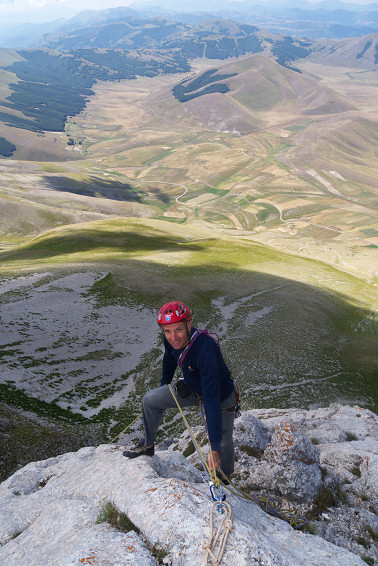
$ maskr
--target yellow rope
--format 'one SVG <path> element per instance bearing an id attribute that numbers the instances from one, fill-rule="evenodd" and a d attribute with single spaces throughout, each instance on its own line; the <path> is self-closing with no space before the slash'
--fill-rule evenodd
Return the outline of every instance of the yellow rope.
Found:
<path id="1" fill-rule="evenodd" d="M 317 532 L 317 528 L 306 521 L 306 520 L 299 516 L 299 510 L 287 509 L 276 506 L 276 502 L 268 496 L 260 494 L 251 495 L 244 492 L 233 484 L 229 477 L 219 468 L 222 478 L 228 482 L 227 486 L 216 474 L 211 447 L 209 442 L 211 456 L 214 470 L 210 471 L 208 464 L 202 453 L 201 449 L 196 440 L 190 426 L 174 393 L 170 385 L 168 385 L 172 395 L 178 407 L 182 417 L 195 445 L 197 451 L 209 474 L 211 479 L 217 488 L 221 484 L 232 494 L 243 499 L 253 502 L 265 511 L 288 522 L 293 528 L 297 528 L 308 525 L 312 532 Z"/>
<path id="2" fill-rule="evenodd" d="M 128 430 L 142 415 L 142 413 L 140 413 L 134 420 L 121 431 L 118 435 L 108 442 L 109 445 L 119 438 L 119 436 Z"/>
<path id="3" fill-rule="evenodd" d="M 180 405 L 172 388 L 170 384 L 167 385 L 174 399 L 183 419 L 186 426 L 188 430 L 197 451 L 204 465 L 207 472 L 209 473 L 210 479 L 215 485 L 215 487 L 219 487 L 220 483 L 219 479 L 216 475 L 216 473 L 212 451 L 210 445 L 210 451 L 212 460 L 213 468 L 211 471 L 209 467 L 208 463 L 202 453 L 201 449 L 196 440 L 192 430 L 186 418 Z"/>
<path id="4" fill-rule="evenodd" d="M 228 536 L 232 528 L 232 511 L 231 507 L 228 503 L 219 501 L 213 503 L 210 515 L 210 539 L 204 545 L 206 552 L 206 564 L 209 566 L 219 566 L 221 562 L 224 552 Z M 209 469 L 208 463 L 204 457 L 191 428 L 173 391 L 172 387 L 168 385 L 169 388 L 183 419 L 199 455 L 204 465 L 210 476 L 210 480 L 214 483 L 215 487 L 219 487 L 220 481 L 216 475 L 216 471 L 211 446 L 209 441 L 209 446 L 212 463 L 212 470 Z M 223 513 L 226 510 L 217 530 L 213 529 L 213 519 L 214 509 L 218 506 L 222 506 Z M 217 542 L 219 546 L 217 556 L 213 553 Z"/>
<path id="5" fill-rule="evenodd" d="M 309 531 L 315 534 L 318 532 L 317 528 L 299 515 L 299 509 L 294 509 L 279 507 L 277 508 L 273 499 L 266 495 L 260 493 L 252 495 L 246 493 L 236 486 L 233 483 L 227 475 L 219 467 L 222 477 L 220 483 L 232 494 L 243 499 L 256 503 L 260 508 L 269 513 L 288 522 L 293 528 L 299 528 L 306 525 Z M 223 483 L 222 479 L 226 480 L 228 484 Z M 274 513 L 270 513 L 273 508 Z"/>
<path id="6" fill-rule="evenodd" d="M 221 562 L 224 552 L 228 536 L 232 529 L 232 520 L 233 516 L 231 506 L 225 502 L 214 502 L 211 509 L 210 518 L 210 539 L 204 544 L 204 548 L 206 551 L 206 564 L 209 566 L 218 566 Z M 223 517 L 217 529 L 213 528 L 214 518 L 214 509 L 219 505 L 221 505 L 223 509 Z M 218 542 L 218 551 L 216 556 L 215 554 L 215 548 Z"/>

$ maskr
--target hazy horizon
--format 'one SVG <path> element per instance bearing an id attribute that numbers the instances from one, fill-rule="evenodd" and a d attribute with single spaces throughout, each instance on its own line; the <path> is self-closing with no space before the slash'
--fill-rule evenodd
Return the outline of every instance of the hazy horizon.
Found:
<path id="1" fill-rule="evenodd" d="M 73 0 L 0 0 L 0 24 L 12 24 L 45 22 L 61 18 L 69 18 L 85 10 L 99 10 L 120 7 L 129 7 L 137 10 L 149 6 L 157 6 L 178 11 L 214 11 L 222 9 L 224 3 L 213 0 L 200 1 L 196 0 L 181 3 L 179 9 L 169 0 L 106 0 L 82 0 L 79 4 Z M 334 4 L 360 5 L 378 5 L 370 0 L 346 0 L 342 2 L 335 0 Z M 278 5 L 283 6 L 303 6 L 307 2 L 300 2 L 296 0 L 282 0 Z M 324 0 L 308 0 L 307 3 L 317 5 L 321 3 L 325 4 Z M 268 3 L 263 0 L 248 1 L 250 5 Z M 230 0 L 236 6 L 245 2 L 238 0 Z"/>

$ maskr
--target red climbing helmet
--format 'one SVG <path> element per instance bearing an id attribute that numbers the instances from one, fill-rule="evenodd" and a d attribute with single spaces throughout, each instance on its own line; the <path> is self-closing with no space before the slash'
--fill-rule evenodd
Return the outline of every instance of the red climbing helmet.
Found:
<path id="1" fill-rule="evenodd" d="M 163 305 L 158 312 L 157 321 L 159 325 L 171 324 L 183 321 L 190 321 L 192 317 L 189 307 L 182 303 L 177 301 L 172 301 Z"/>

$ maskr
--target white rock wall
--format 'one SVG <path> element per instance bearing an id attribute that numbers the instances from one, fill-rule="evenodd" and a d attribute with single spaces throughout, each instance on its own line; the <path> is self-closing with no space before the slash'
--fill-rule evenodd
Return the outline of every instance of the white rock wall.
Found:
<path id="1" fill-rule="evenodd" d="M 130 461 L 122 456 L 122 447 L 104 445 L 97 448 L 86 448 L 41 462 L 29 464 L 0 485 L 0 565 L 5 566 L 59 566 L 86 564 L 109 566 L 133 564 L 140 566 L 158 563 L 148 548 L 154 545 L 167 550 L 166 564 L 196 566 L 205 564 L 204 543 L 209 535 L 209 517 L 212 504 L 207 485 L 199 483 L 200 475 L 180 453 L 171 451 L 158 452 L 153 458 L 144 457 Z M 365 564 L 359 557 L 316 536 L 296 531 L 283 521 L 270 517 L 252 503 L 228 495 L 234 514 L 234 526 L 227 543 L 223 563 L 233 566 L 272 565 L 296 566 L 300 564 L 324 566 L 356 566 Z M 121 511 L 125 513 L 141 531 L 140 535 L 130 532 L 126 534 L 117 531 L 106 524 L 96 524 L 96 518 L 106 501 L 111 501 Z"/>

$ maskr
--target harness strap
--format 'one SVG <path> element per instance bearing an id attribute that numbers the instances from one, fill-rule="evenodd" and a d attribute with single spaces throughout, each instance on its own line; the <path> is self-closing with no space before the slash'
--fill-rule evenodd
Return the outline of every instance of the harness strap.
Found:
<path id="1" fill-rule="evenodd" d="M 178 365 L 181 369 L 183 365 L 187 355 L 189 353 L 190 349 L 196 340 L 201 334 L 205 334 L 209 336 L 217 343 L 217 344 L 219 348 L 219 338 L 217 334 L 204 329 L 205 330 L 198 330 L 193 333 L 188 344 L 184 350 L 181 354 L 178 360 Z"/>

